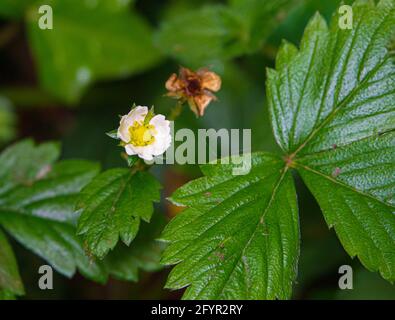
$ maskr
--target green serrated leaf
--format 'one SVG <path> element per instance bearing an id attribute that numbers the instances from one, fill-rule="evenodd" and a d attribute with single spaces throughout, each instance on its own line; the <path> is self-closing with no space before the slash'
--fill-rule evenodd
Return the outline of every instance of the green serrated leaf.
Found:
<path id="1" fill-rule="evenodd" d="M 69 103 L 75 103 L 81 96 L 84 90 L 94 81 L 110 78 L 122 78 L 134 74 L 151 67 L 158 63 L 160 59 L 158 51 L 153 48 L 150 26 L 136 13 L 131 11 L 124 5 L 125 1 L 119 1 L 99 0 L 92 4 L 88 1 L 72 0 L 51 0 L 44 3 L 51 5 L 53 10 L 53 30 L 41 30 L 37 22 L 40 17 L 37 9 L 42 0 L 35 6 L 29 8 L 27 16 L 28 35 L 38 66 L 40 82 L 45 89 L 54 96 Z"/>
<path id="2" fill-rule="evenodd" d="M 160 260 L 161 254 L 165 246 L 162 242 L 157 241 L 156 239 L 160 234 L 165 224 L 165 220 L 162 214 L 157 213 L 152 217 L 152 221 L 149 223 L 142 223 L 141 229 L 137 237 L 129 247 L 123 244 L 119 244 L 114 251 L 109 254 L 104 261 L 111 275 L 115 278 L 126 281 L 138 281 L 138 273 L 139 269 L 148 272 L 153 272 L 161 269 Z"/>
<path id="3" fill-rule="evenodd" d="M 74 208 L 77 197 L 82 188 L 98 173 L 99 169 L 97 164 L 86 161 L 70 160 L 54 163 L 59 153 L 59 148 L 57 144 L 43 144 L 36 147 L 30 139 L 19 143 L 5 150 L 0 156 L 0 174 L 2 178 L 0 192 L 0 223 L 8 233 L 23 245 L 47 261 L 58 271 L 64 275 L 70 277 L 74 274 L 77 268 L 87 277 L 96 281 L 104 282 L 107 276 L 104 267 L 86 256 L 79 238 L 75 235 L 76 231 L 74 224 L 76 219 Z"/>
<path id="4" fill-rule="evenodd" d="M 338 27 L 338 15 L 334 16 L 329 29 L 324 19 L 318 14 L 312 19 L 307 27 L 298 54 L 291 48 L 292 53 L 287 59 L 287 63 L 281 62 L 289 52 L 290 45 L 284 44 L 278 55 L 276 71 L 269 71 L 267 87 L 272 123 L 277 141 L 284 151 L 289 153 L 308 154 L 330 149 L 334 146 L 340 146 L 394 128 L 394 122 L 394 57 L 389 55 L 386 47 L 394 31 L 394 6 L 392 0 L 383 0 L 377 7 L 371 2 L 358 2 L 353 6 L 354 18 L 354 27 L 350 30 L 343 30 Z"/>
<path id="5" fill-rule="evenodd" d="M 149 223 L 153 210 L 153 202 L 159 201 L 160 197 L 160 184 L 148 172 L 140 172 L 134 173 L 128 169 L 112 169 L 102 173 L 98 176 L 82 191 L 78 206 L 82 211 L 78 224 L 78 233 L 83 236 L 86 245 L 89 252 L 102 259 L 109 251 L 113 249 L 118 241 L 119 236 L 126 245 L 130 244 L 137 234 L 141 219 Z"/>
<path id="6" fill-rule="evenodd" d="M 335 229 L 346 251 L 352 256 L 358 256 L 364 266 L 372 271 L 379 271 L 384 278 L 391 281 L 395 281 L 395 219 L 394 215 L 395 187 L 394 178 L 395 166 L 394 158 L 395 150 L 395 133 L 390 133 L 382 136 L 365 139 L 335 150 L 309 155 L 297 161 L 297 166 L 303 179 L 319 202 L 329 226 Z"/>
<path id="7" fill-rule="evenodd" d="M 259 153 L 253 154 L 251 171 L 246 175 L 232 176 L 233 165 L 209 164 L 202 167 L 205 177 L 192 181 L 175 192 L 171 199 L 174 203 L 189 207 L 171 221 L 162 234 L 161 239 L 170 243 L 161 260 L 165 264 L 177 264 L 171 272 L 166 287 L 178 289 L 188 286 L 183 298 L 189 299 L 285 299 L 291 296 L 292 282 L 295 278 L 299 253 L 299 227 L 296 196 L 291 174 L 281 159 L 269 154 Z"/>
<path id="8" fill-rule="evenodd" d="M 79 160 L 64 160 L 48 167 L 47 177 L 45 179 L 37 180 L 34 184 L 26 186 L 22 185 L 15 186 L 12 190 L 3 195 L 0 194 L 0 207 L 4 209 L 14 210 L 22 213 L 64 222 L 73 223 L 76 219 L 74 212 L 75 203 L 80 191 L 99 171 L 99 166 L 95 163 Z"/>
<path id="9" fill-rule="evenodd" d="M 85 254 L 80 241 L 75 234 L 75 229 L 73 226 L 58 222 L 33 216 L 23 215 L 18 212 L 4 211 L 0 211 L 0 224 L 19 242 L 27 248 L 50 263 L 57 271 L 67 277 L 71 278 L 75 273 L 78 267 L 82 274 L 91 279 L 100 282 L 105 282 L 106 278 L 105 269 L 101 266 L 88 258 Z"/>
<path id="10" fill-rule="evenodd" d="M 353 28 L 349 30 L 339 29 L 338 22 L 339 17 L 336 13 L 329 28 L 323 18 L 318 14 L 312 19 L 306 29 L 299 50 L 287 43 L 282 46 L 276 60 L 276 70 L 269 70 L 267 85 L 272 124 L 277 142 L 287 154 L 289 165 L 297 168 L 303 179 L 317 199 L 329 225 L 334 228 L 347 252 L 352 256 L 357 256 L 368 270 L 379 270 L 384 279 L 395 281 L 395 218 L 394 214 L 395 184 L 394 167 L 395 127 L 395 72 L 394 57 L 387 49 L 395 30 L 395 3 L 391 0 L 382 0 L 377 5 L 372 1 L 356 1 L 353 6 Z"/>
<path id="11" fill-rule="evenodd" d="M 0 285 L 0 291 L 5 290 L 13 294 L 18 295 L 24 295 L 24 290 L 23 284 L 19 273 L 18 266 L 12 249 L 4 233 L 0 230 Z"/>
<path id="12" fill-rule="evenodd" d="M 157 270 L 160 252 L 163 245 L 153 241 L 163 225 L 163 219 L 157 217 L 152 225 L 144 225 L 144 234 L 140 235 L 132 247 L 117 250 L 114 256 L 102 262 L 98 261 L 87 255 L 81 239 L 77 237 L 76 222 L 79 216 L 74 210 L 81 191 L 98 173 L 100 168 L 96 163 L 79 160 L 70 160 L 55 162 L 59 152 L 57 144 L 46 144 L 35 146 L 31 140 L 25 140 L 11 147 L 2 153 L 0 157 L 2 183 L 4 187 L 0 189 L 0 225 L 21 244 L 45 260 L 64 276 L 72 277 L 78 269 L 81 274 L 88 278 L 104 284 L 110 274 L 117 278 L 136 281 L 138 268 L 148 271 Z M 134 208 L 132 214 L 128 216 L 129 210 L 124 210 L 119 218 L 125 218 L 130 220 L 120 221 L 122 238 L 126 243 L 136 235 L 132 233 L 133 225 L 129 230 L 126 223 L 140 218 L 149 222 L 153 210 L 152 201 L 159 199 L 159 185 L 154 178 L 147 173 L 137 173 L 125 187 L 124 193 L 120 193 L 116 204 L 122 204 L 124 209 Z M 0 254 L 0 287 L 5 298 L 8 293 L 23 294 L 23 286 L 20 292 L 10 286 L 10 272 L 17 272 L 16 264 L 12 263 L 9 249 L 4 242 L 0 231 L 0 247 L 5 249 Z M 20 161 L 20 159 L 35 159 L 34 165 L 27 161 Z M 132 171 L 124 169 L 129 176 Z M 92 185 L 84 190 L 92 190 Z M 129 197 L 132 189 L 133 196 Z M 117 171 L 110 171 L 110 175 Z M 104 193 L 109 192 L 103 188 Z M 139 216 L 133 216 L 137 212 Z"/>
<path id="13" fill-rule="evenodd" d="M 46 143 L 36 146 L 32 140 L 24 140 L 11 146 L 1 153 L 0 158 L 0 195 L 11 190 L 11 188 L 18 184 L 29 185 L 43 178 L 49 171 L 51 164 L 59 157 L 60 149 L 58 143 Z"/>

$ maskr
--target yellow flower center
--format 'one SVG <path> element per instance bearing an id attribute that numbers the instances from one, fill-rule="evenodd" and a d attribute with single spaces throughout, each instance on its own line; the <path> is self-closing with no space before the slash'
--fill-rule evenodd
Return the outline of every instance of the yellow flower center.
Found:
<path id="1" fill-rule="evenodd" d="M 154 126 L 149 124 L 144 124 L 144 122 L 141 122 L 135 121 L 132 126 L 129 127 L 129 131 L 131 139 L 130 143 L 134 145 L 135 146 L 146 146 L 151 144 L 154 143 L 155 139 L 154 135 L 157 133 Z"/>

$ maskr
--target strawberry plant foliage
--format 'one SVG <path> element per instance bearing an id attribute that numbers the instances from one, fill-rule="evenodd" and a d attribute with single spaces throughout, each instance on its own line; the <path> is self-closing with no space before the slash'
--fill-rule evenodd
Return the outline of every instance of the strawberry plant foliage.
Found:
<path id="1" fill-rule="evenodd" d="M 168 288 L 182 288 L 192 283 L 184 297 L 202 299 L 214 298 L 231 299 L 288 298 L 291 293 L 291 284 L 296 275 L 296 264 L 299 253 L 299 225 L 298 221 L 296 195 L 290 172 L 283 164 L 282 159 L 269 154 L 259 153 L 253 155 L 253 168 L 249 174 L 240 176 L 232 176 L 232 165 L 206 165 L 201 168 L 206 176 L 191 182 L 180 189 L 170 199 L 177 204 L 189 207 L 169 224 L 162 235 L 162 239 L 171 243 L 165 252 L 162 262 L 166 264 L 172 264 L 180 262 L 171 273 L 167 284 Z"/>
<path id="2" fill-rule="evenodd" d="M 358 256 L 363 264 L 371 270 L 379 270 L 383 277 L 391 281 L 395 280 L 395 240 L 393 156 L 394 151 L 395 107 L 395 80 L 394 57 L 387 51 L 395 26 L 395 16 L 394 1 L 383 0 L 376 6 L 371 2 L 357 2 L 353 7 L 355 27 L 351 30 L 340 30 L 337 25 L 338 17 L 334 17 L 330 29 L 319 15 L 315 16 L 307 28 L 299 53 L 291 44 L 284 44 L 277 61 L 276 71 L 269 71 L 268 90 L 273 126 L 278 143 L 292 158 L 304 181 L 318 200 L 328 224 L 334 227 L 343 245 L 351 256 Z"/>
<path id="3" fill-rule="evenodd" d="M 102 173 L 98 176 L 83 190 L 77 205 L 79 209 L 82 208 L 82 213 L 78 225 L 78 233 L 83 235 L 89 251 L 100 258 L 104 257 L 109 251 L 114 248 L 120 237 L 125 244 L 129 245 L 136 235 L 139 229 L 140 219 L 149 222 L 153 211 L 153 201 L 160 201 L 160 185 L 148 172 L 137 172 L 135 173 L 128 169 L 112 169 Z"/>
<path id="4" fill-rule="evenodd" d="M 44 259 L 63 275 L 69 277 L 73 276 L 77 270 L 86 277 L 101 283 L 105 283 L 109 275 L 122 279 L 136 282 L 138 278 L 137 268 L 152 270 L 159 267 L 159 254 L 163 246 L 153 240 L 158 236 L 161 219 L 151 226 L 143 225 L 144 241 L 137 237 L 136 246 L 128 248 L 115 248 L 114 256 L 121 256 L 130 263 L 127 268 L 123 264 L 113 257 L 103 261 L 98 261 L 87 255 L 80 239 L 77 235 L 76 224 L 79 216 L 75 209 L 81 190 L 90 183 L 99 172 L 99 166 L 95 163 L 79 160 L 70 160 L 56 161 L 59 156 L 59 145 L 55 143 L 47 143 L 36 146 L 31 140 L 25 140 L 6 149 L 0 156 L 0 298 L 9 298 L 15 295 L 22 295 L 24 291 L 12 249 L 3 230 L 25 247 Z M 149 260 L 148 267 L 142 262 Z M 143 217 L 147 220 L 150 213 Z M 144 248 L 144 255 L 140 252 Z"/>
<path id="5" fill-rule="evenodd" d="M 121 245 L 119 246 L 107 256 L 104 262 L 107 267 L 111 270 L 111 275 L 115 278 L 127 281 L 138 281 L 138 270 L 141 269 L 148 272 L 152 272 L 157 271 L 161 268 L 160 261 L 161 254 L 164 248 L 164 244 L 158 241 L 152 241 L 160 235 L 165 223 L 164 215 L 155 212 L 150 223 L 143 223 L 139 232 L 136 238 L 133 242 L 131 246 Z"/>
<path id="6" fill-rule="evenodd" d="M 19 295 L 24 293 L 23 285 L 20 277 L 18 268 L 15 256 L 5 234 L 0 230 L 0 249 L 1 247 L 0 256 L 0 291 L 2 291 L 1 288 L 7 288 L 8 291 L 13 294 Z"/>
<path id="7" fill-rule="evenodd" d="M 20 243 L 46 260 L 59 272 L 68 277 L 72 276 L 77 268 L 89 278 L 102 282 L 104 278 L 100 268 L 85 255 L 79 240 L 76 236 L 73 225 L 74 215 L 74 203 L 79 191 L 97 174 L 99 168 L 96 164 L 85 161 L 70 160 L 54 163 L 59 155 L 59 145 L 52 143 L 47 143 L 36 147 L 30 139 L 12 146 L 3 152 L 0 157 L 1 176 L 0 191 L 0 225 L 13 237 Z M 10 290 L 9 286 L 3 289 Z"/>
<path id="8" fill-rule="evenodd" d="M 272 126 L 276 140 L 284 153 L 283 159 L 264 153 L 254 154 L 252 170 L 247 176 L 233 176 L 227 166 L 202 166 L 204 177 L 189 183 L 177 191 L 171 198 L 172 202 L 188 208 L 167 225 L 162 237 L 169 244 L 162 258 L 164 264 L 176 265 L 169 276 L 167 287 L 175 289 L 188 287 L 183 298 L 214 299 L 232 298 L 245 299 L 289 298 L 296 273 L 299 248 L 299 234 L 295 192 L 290 171 L 296 169 L 319 203 L 329 227 L 333 227 L 345 249 L 352 257 L 357 256 L 365 267 L 372 271 L 378 271 L 388 281 L 395 281 L 394 153 L 395 149 L 395 76 L 394 57 L 388 48 L 395 29 L 395 6 L 392 0 L 382 0 L 377 5 L 372 1 L 358 1 L 353 5 L 354 27 L 350 30 L 341 30 L 338 26 L 339 15 L 335 15 L 329 27 L 319 13 L 313 17 L 306 28 L 299 48 L 285 41 L 277 56 L 275 70 L 268 69 L 267 92 Z"/>

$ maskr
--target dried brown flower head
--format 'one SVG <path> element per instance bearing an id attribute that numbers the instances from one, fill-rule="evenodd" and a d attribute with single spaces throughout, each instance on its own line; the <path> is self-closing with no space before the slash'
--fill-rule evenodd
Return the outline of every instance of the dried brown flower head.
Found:
<path id="1" fill-rule="evenodd" d="M 194 72 L 187 68 L 181 67 L 178 75 L 174 73 L 169 78 L 166 83 L 166 88 L 168 91 L 168 96 L 181 100 L 182 103 L 187 101 L 192 111 L 198 116 L 203 116 L 206 108 L 212 100 L 216 100 L 216 96 L 212 93 L 219 91 L 221 87 L 221 78 L 215 73 L 210 71 L 206 68 L 199 69 L 198 71 Z"/>

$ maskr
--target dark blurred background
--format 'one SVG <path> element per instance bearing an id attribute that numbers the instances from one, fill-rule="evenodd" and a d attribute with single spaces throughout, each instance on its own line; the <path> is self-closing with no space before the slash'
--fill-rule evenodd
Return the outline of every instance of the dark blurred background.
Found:
<path id="1" fill-rule="evenodd" d="M 33 137 L 36 141 L 59 140 L 63 146 L 62 158 L 83 158 L 100 162 L 104 168 L 126 165 L 120 157 L 121 150 L 104 133 L 117 127 L 119 114 L 127 113 L 133 103 L 150 106 L 155 105 L 156 112 L 166 114 L 176 102 L 165 97 L 164 84 L 170 74 L 177 71 L 180 65 L 191 68 L 208 67 L 222 75 L 223 86 L 218 95 L 219 100 L 209 106 L 204 117 L 198 119 L 186 108 L 175 126 L 181 128 L 252 128 L 252 151 L 262 150 L 278 152 L 269 123 L 265 98 L 265 67 L 273 67 L 276 53 L 283 38 L 298 44 L 306 24 L 315 11 L 320 11 L 328 20 L 341 1 L 321 0 L 279 1 L 277 5 L 265 7 L 265 1 L 235 0 L 224 1 L 142 0 L 52 0 L 45 1 L 23 0 L 0 0 L 0 148 L 25 137 Z M 377 274 L 366 271 L 356 259 L 351 259 L 344 251 L 333 231 L 328 229 L 318 206 L 299 178 L 295 175 L 299 198 L 302 243 L 298 277 L 294 292 L 294 299 L 328 298 L 333 299 L 395 299 L 395 289 Z M 78 275 L 70 280 L 56 274 L 53 291 L 42 291 L 37 288 L 37 269 L 43 262 L 13 241 L 27 293 L 24 298 L 75 299 L 81 298 L 128 299 L 179 299 L 182 293 L 162 289 L 169 270 L 141 274 L 138 283 L 123 282 L 111 279 L 106 285 L 98 285 Z M 201 174 L 197 166 L 155 166 L 154 171 L 164 185 L 163 197 L 170 195 L 176 188 Z M 354 270 L 354 290 L 338 290 L 338 267 L 344 264 L 350 264 Z M 39 16 L 36 9 L 42 4 L 50 4 L 54 10 L 53 30 L 40 30 L 37 24 Z M 157 209 L 169 219 L 179 212 L 164 199 Z"/>

